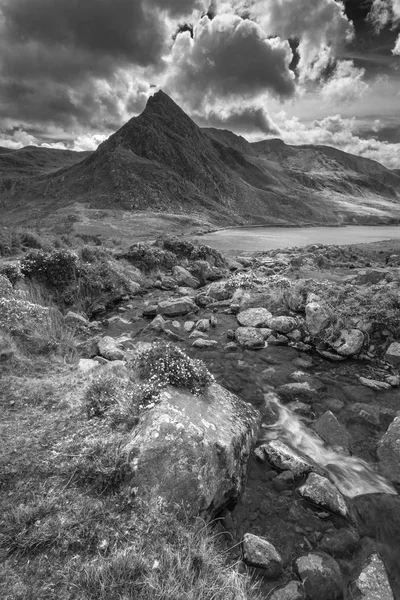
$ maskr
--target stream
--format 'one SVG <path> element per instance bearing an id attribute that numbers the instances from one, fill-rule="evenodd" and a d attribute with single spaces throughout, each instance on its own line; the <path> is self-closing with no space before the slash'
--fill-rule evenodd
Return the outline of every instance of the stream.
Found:
<path id="1" fill-rule="evenodd" d="M 182 327 L 188 317 L 176 317 L 176 342 L 190 357 L 202 359 L 220 384 L 257 408 L 265 415 L 258 445 L 274 437 L 286 440 L 288 444 L 316 462 L 346 497 L 352 518 L 346 519 L 322 510 L 301 497 L 297 490 L 305 478 L 296 479 L 284 477 L 270 465 L 259 462 L 255 456 L 250 458 L 247 487 L 240 500 L 219 515 L 228 547 L 233 548 L 233 555 L 240 559 L 240 543 L 246 532 L 265 537 L 280 551 L 286 567 L 280 580 L 272 582 L 264 577 L 261 569 L 249 569 L 261 575 L 265 594 L 294 577 L 291 566 L 295 558 L 310 551 L 321 550 L 333 556 L 339 564 L 346 583 L 354 581 L 366 559 L 374 552 L 378 552 L 384 561 L 395 596 L 400 599 L 400 502 L 395 489 L 375 471 L 377 444 L 400 408 L 400 395 L 398 389 L 376 391 L 359 384 L 358 375 L 368 376 L 369 365 L 359 359 L 332 363 L 314 352 L 305 353 L 287 346 L 271 345 L 258 351 L 239 349 L 231 353 L 226 351 L 227 331 L 237 328 L 236 316 L 220 311 L 214 313 L 219 322 L 208 333 L 208 338 L 219 342 L 216 348 L 196 349 Z M 110 323 L 104 333 L 113 337 L 126 335 L 134 341 L 155 341 L 160 339 L 157 333 L 147 326 L 150 321 L 142 317 L 143 299 L 135 298 L 122 316 L 125 323 L 118 319 Z M 345 431 L 344 449 L 332 448 L 315 436 L 312 427 L 328 411 L 335 415 Z M 313 391 L 312 395 L 294 395 L 283 402 L 279 399 L 280 387 L 295 381 L 308 381 Z M 160 300 L 165 293 L 156 291 L 146 298 L 151 302 Z M 196 315 L 196 319 L 211 317 L 211 309 L 202 309 Z"/>

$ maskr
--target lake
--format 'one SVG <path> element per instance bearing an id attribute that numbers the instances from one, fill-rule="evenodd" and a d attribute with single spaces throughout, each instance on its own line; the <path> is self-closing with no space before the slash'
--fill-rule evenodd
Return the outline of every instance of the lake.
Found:
<path id="1" fill-rule="evenodd" d="M 375 242 L 393 239 L 400 239 L 400 226 L 357 226 L 335 227 L 308 227 L 304 228 L 286 227 L 242 227 L 225 229 L 206 234 L 198 238 L 200 242 L 208 245 L 220 251 L 261 251 L 296 246 L 300 247 L 318 243 L 340 245 Z"/>

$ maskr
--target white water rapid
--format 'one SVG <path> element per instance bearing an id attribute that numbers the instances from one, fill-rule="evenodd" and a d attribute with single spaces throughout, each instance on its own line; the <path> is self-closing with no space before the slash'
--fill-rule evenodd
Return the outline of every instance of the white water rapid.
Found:
<path id="1" fill-rule="evenodd" d="M 273 393 L 264 394 L 267 409 L 277 416 L 277 420 L 270 425 L 265 425 L 261 437 L 263 441 L 269 441 L 277 438 L 312 461 L 311 462 L 324 468 L 331 480 L 344 495 L 350 498 L 366 494 L 382 493 L 389 494 L 397 494 L 393 487 L 381 476 L 375 472 L 368 463 L 359 458 L 347 456 L 326 446 L 322 440 L 311 430 L 307 428 L 298 416 L 283 405 Z"/>

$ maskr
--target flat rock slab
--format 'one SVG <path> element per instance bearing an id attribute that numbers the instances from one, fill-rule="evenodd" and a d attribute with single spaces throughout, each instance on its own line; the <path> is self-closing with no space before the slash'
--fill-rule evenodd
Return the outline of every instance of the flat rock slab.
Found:
<path id="1" fill-rule="evenodd" d="M 355 589 L 361 593 L 361 600 L 395 600 L 395 598 L 390 585 L 385 567 L 382 561 L 377 554 L 373 554 L 369 559 L 367 566 L 363 569 L 354 585 Z"/>
<path id="2" fill-rule="evenodd" d="M 249 533 L 245 533 L 243 541 L 243 549 L 244 561 L 249 565 L 258 567 L 265 570 L 265 576 L 274 579 L 278 577 L 282 572 L 282 566 L 283 562 L 281 556 L 274 546 L 266 539 Z"/>
<path id="3" fill-rule="evenodd" d="M 160 394 L 160 401 L 151 409 L 145 412 L 133 433 L 132 440 L 125 448 L 127 459 L 133 467 L 132 479 L 127 482 L 127 486 L 135 486 L 138 496 L 147 502 L 150 498 L 160 497 L 169 505 L 184 505 L 189 515 L 212 515 L 241 494 L 245 483 L 248 458 L 256 439 L 261 418 L 258 411 L 217 384 L 212 384 L 202 396 L 196 396 L 185 390 L 169 387 Z"/>
<path id="4" fill-rule="evenodd" d="M 269 328 L 269 322 L 272 317 L 271 312 L 264 308 L 250 308 L 241 312 L 237 316 L 238 323 L 243 327 Z"/>
<path id="5" fill-rule="evenodd" d="M 218 346 L 218 341 L 214 340 L 207 339 L 201 338 L 197 338 L 192 344 L 193 347 L 200 349 L 208 348 L 212 348 Z"/>
<path id="6" fill-rule="evenodd" d="M 327 509 L 336 514 L 343 517 L 348 517 L 348 509 L 345 501 L 342 495 L 336 487 L 326 478 L 321 476 L 316 473 L 310 473 L 307 478 L 306 482 L 302 486 L 298 488 L 298 491 L 302 497 L 323 508 Z"/>
<path id="7" fill-rule="evenodd" d="M 391 389 L 391 386 L 392 387 L 390 383 L 370 379 L 360 376 L 359 379 L 360 383 L 365 386 L 377 391 Z"/>
<path id="8" fill-rule="evenodd" d="M 343 596 L 344 585 L 340 569 L 338 563 L 330 556 L 320 553 L 311 553 L 296 559 L 295 564 L 297 572 L 303 584 L 306 594 L 307 600 L 341 600 Z"/>
<path id="9" fill-rule="evenodd" d="M 264 336 L 260 330 L 256 328 L 252 327 L 238 327 L 235 332 L 235 338 L 238 344 L 244 348 L 256 350 L 257 349 L 261 349 L 265 347 L 265 343 Z"/>
<path id="10" fill-rule="evenodd" d="M 321 304 L 317 301 L 308 301 L 305 308 L 306 314 L 306 325 L 308 330 L 311 335 L 315 336 L 322 332 L 326 327 L 328 323 L 331 316 L 331 313 L 325 305 Z"/>
<path id="11" fill-rule="evenodd" d="M 296 477 L 309 473 L 314 469 L 314 465 L 293 449 L 276 438 L 259 447 L 259 456 L 262 451 L 271 465 L 282 471 L 289 470 Z"/>
<path id="12" fill-rule="evenodd" d="M 198 308 L 194 301 L 189 297 L 182 297 L 182 298 L 167 300 L 159 302 L 157 306 L 157 313 L 163 315 L 171 317 L 176 316 L 185 315 L 191 312 L 196 312 Z"/>

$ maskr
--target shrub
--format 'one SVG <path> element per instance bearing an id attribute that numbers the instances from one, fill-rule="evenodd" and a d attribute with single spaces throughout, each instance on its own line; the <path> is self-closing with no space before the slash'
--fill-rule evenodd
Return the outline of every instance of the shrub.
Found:
<path id="1" fill-rule="evenodd" d="M 38 280 L 51 287 L 63 289 L 72 281 L 76 278 L 77 270 L 78 257 L 76 253 L 69 250 L 64 250 L 56 249 L 49 253 L 41 251 L 31 252 L 26 255 L 21 262 L 21 270 L 24 275 L 29 278 Z"/>
<path id="2" fill-rule="evenodd" d="M 132 264 L 142 270 L 146 272 L 161 268 L 170 270 L 177 264 L 177 258 L 175 254 L 167 250 L 164 250 L 158 246 L 148 243 L 140 242 L 131 246 L 126 253 L 119 255 L 119 258 L 124 258 Z"/>
<path id="3" fill-rule="evenodd" d="M 21 279 L 24 277 L 21 271 L 21 266 L 19 261 L 13 263 L 7 263 L 3 265 L 0 269 L 0 275 L 6 276 L 13 286 Z"/>
<path id="4" fill-rule="evenodd" d="M 131 365 L 136 371 L 140 379 L 146 382 L 143 388 L 146 398 L 157 397 L 161 390 L 168 385 L 186 389 L 192 393 L 198 395 L 202 393 L 214 380 L 212 375 L 201 360 L 189 358 L 180 348 L 168 343 L 155 343 L 148 349 L 142 350 L 134 357 Z"/>
<path id="5" fill-rule="evenodd" d="M 202 260 L 208 260 L 212 258 L 216 266 L 221 266 L 225 265 L 225 260 L 220 252 L 206 245 L 195 242 L 196 243 L 174 236 L 163 236 L 158 239 L 156 243 L 166 250 L 172 252 L 180 258 L 184 257 L 191 261 Z"/>

